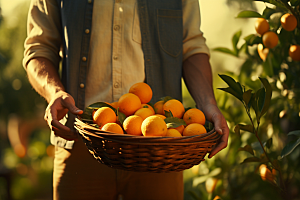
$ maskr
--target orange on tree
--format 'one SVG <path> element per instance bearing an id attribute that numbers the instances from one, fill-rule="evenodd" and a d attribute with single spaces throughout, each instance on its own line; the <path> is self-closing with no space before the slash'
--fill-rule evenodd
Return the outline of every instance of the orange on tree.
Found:
<path id="1" fill-rule="evenodd" d="M 130 93 L 125 93 L 127 94 L 122 95 L 118 101 L 119 111 L 123 113 L 127 116 L 134 114 L 137 110 L 141 108 L 141 102 L 139 98 L 139 97 L 134 94 Z"/>
<path id="2" fill-rule="evenodd" d="M 132 93 L 136 95 L 140 98 L 141 102 L 141 103 L 145 104 L 149 102 L 152 98 L 153 93 L 151 88 L 147 83 L 141 82 L 139 83 L 137 83 L 131 86 L 129 90 L 129 93 Z"/>
<path id="3" fill-rule="evenodd" d="M 150 116 L 156 114 L 153 112 L 154 111 L 148 108 L 141 108 L 137 110 L 134 114 L 135 115 L 140 116 L 143 120 Z"/>
<path id="4" fill-rule="evenodd" d="M 164 101 L 162 100 L 158 101 L 154 104 L 154 109 L 156 114 L 159 114 L 164 115 L 163 104 L 164 106 Z"/>
<path id="5" fill-rule="evenodd" d="M 127 134 L 133 135 L 140 136 L 142 135 L 141 126 L 143 122 L 143 120 L 140 116 L 134 115 L 132 115 L 128 117 L 124 120 L 123 125 L 123 127 Z"/>
<path id="6" fill-rule="evenodd" d="M 93 121 L 98 125 L 100 129 L 107 123 L 111 123 L 116 122 L 117 118 L 116 114 L 115 113 L 111 108 L 107 107 L 102 107 L 98 109 L 97 109 L 93 115 Z"/>
<path id="7" fill-rule="evenodd" d="M 207 132 L 205 128 L 202 124 L 195 123 L 191 123 L 193 124 L 188 124 L 190 125 L 186 126 L 183 132 L 183 136 L 188 136 L 199 135 L 204 133 L 208 133 Z"/>
<path id="8" fill-rule="evenodd" d="M 145 136 L 165 136 L 167 132 L 167 126 L 165 122 L 161 117 L 154 115 L 146 118 L 143 122 L 141 127 L 142 133 Z"/>
<path id="9" fill-rule="evenodd" d="M 275 178 L 275 175 L 276 171 L 274 170 L 272 174 L 271 170 L 264 164 L 261 164 L 259 168 L 259 172 L 262 179 L 262 180 L 267 181 L 274 182 Z"/>
<path id="10" fill-rule="evenodd" d="M 269 31 L 270 26 L 269 25 L 268 21 L 266 19 L 262 18 L 258 18 L 255 23 L 255 28 L 256 32 L 262 36 L 262 35 L 268 31 Z"/>
<path id="11" fill-rule="evenodd" d="M 186 125 L 188 125 L 192 123 L 198 123 L 204 125 L 206 120 L 204 113 L 199 109 L 195 108 L 192 108 L 188 110 L 184 113 L 183 118 L 184 122 L 185 120 Z"/>
<path id="12" fill-rule="evenodd" d="M 282 16 L 280 20 L 283 30 L 284 28 L 287 31 L 293 31 L 297 26 L 297 20 L 295 16 L 289 13 L 287 13 L 283 15 Z"/>
<path id="13" fill-rule="evenodd" d="M 268 55 L 269 51 L 269 49 L 268 48 L 264 48 L 263 44 L 259 43 L 261 44 L 258 44 L 257 49 L 259 55 L 262 60 L 265 61 Z"/>
<path id="14" fill-rule="evenodd" d="M 292 59 L 294 61 L 300 61 L 300 45 L 291 45 L 289 49 L 289 55 Z"/>
<path id="15" fill-rule="evenodd" d="M 177 130 L 175 129 L 168 129 L 166 135 L 168 137 L 182 137 L 181 133 Z"/>
<path id="16" fill-rule="evenodd" d="M 172 112 L 173 117 L 176 117 L 181 119 L 182 118 L 184 113 L 185 113 L 185 109 L 183 105 L 179 100 L 175 99 L 171 99 L 164 103 L 163 108 L 164 111 Z"/>
<path id="17" fill-rule="evenodd" d="M 120 134 L 124 134 L 122 127 L 118 124 L 116 123 L 106 123 L 101 129 L 101 130 L 111 132 Z"/>
<path id="18" fill-rule="evenodd" d="M 278 36 L 275 32 L 269 31 L 265 33 L 264 33 L 262 37 L 262 40 L 265 47 L 271 49 L 275 47 L 276 46 L 277 46 L 279 40 Z"/>

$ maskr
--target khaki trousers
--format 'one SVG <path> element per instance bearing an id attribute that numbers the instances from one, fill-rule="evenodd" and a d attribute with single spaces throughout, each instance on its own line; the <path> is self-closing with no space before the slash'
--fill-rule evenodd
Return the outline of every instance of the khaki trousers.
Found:
<path id="1" fill-rule="evenodd" d="M 63 149 L 65 148 L 56 147 L 55 153 L 53 179 L 53 200 L 66 200 L 70 199 L 75 200 L 157 200 L 183 200 L 183 172 L 161 173 L 155 173 L 133 172 L 121 170 L 116 170 L 99 163 L 88 151 L 81 139 L 80 139 L 74 144 L 73 149 L 69 150 Z"/>

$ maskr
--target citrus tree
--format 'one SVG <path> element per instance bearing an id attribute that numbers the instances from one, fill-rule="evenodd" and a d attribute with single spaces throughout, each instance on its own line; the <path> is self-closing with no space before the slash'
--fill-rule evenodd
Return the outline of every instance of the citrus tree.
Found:
<path id="1" fill-rule="evenodd" d="M 244 158 L 241 163 L 243 167 L 248 166 L 248 170 L 260 175 L 262 180 L 269 183 L 270 187 L 274 187 L 276 191 L 279 191 L 280 199 L 295 199 L 299 192 L 299 163 L 298 158 L 299 154 L 300 134 L 300 128 L 299 124 L 300 120 L 300 81 L 299 77 L 300 73 L 300 39 L 299 35 L 300 25 L 299 0 L 252 0 L 256 3 L 260 2 L 265 4 L 265 8 L 262 13 L 252 10 L 244 10 L 237 14 L 237 18 L 257 18 L 253 25 L 255 29 L 253 33 L 241 39 L 242 31 L 236 32 L 232 38 L 232 48 L 218 47 L 213 50 L 231 55 L 244 60 L 243 64 L 239 68 L 238 73 L 228 73 L 232 76 L 224 75 L 220 75 L 221 79 L 227 83 L 229 87 L 220 89 L 234 96 L 237 101 L 242 103 L 247 119 L 240 117 L 239 120 L 228 117 L 229 124 L 231 120 L 238 122 L 233 131 L 242 139 L 242 134 L 250 134 L 245 143 L 241 141 L 239 151 L 244 152 Z M 259 181 L 256 179 L 249 176 L 252 181 Z M 256 190 L 261 190 L 258 186 Z"/>

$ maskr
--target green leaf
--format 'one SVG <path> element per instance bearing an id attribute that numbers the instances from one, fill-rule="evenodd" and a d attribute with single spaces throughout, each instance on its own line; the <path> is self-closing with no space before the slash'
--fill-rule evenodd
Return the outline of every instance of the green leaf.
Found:
<path id="1" fill-rule="evenodd" d="M 239 52 L 237 45 L 239 41 L 240 37 L 242 33 L 241 29 L 240 31 L 236 32 L 233 36 L 232 39 L 232 43 L 235 55 L 238 56 Z"/>
<path id="2" fill-rule="evenodd" d="M 265 146 L 269 149 L 270 149 L 273 143 L 273 139 L 271 138 L 270 138 L 266 141 Z"/>
<path id="3" fill-rule="evenodd" d="M 278 160 L 276 158 L 275 161 L 274 159 L 272 163 L 274 167 L 274 168 L 279 171 L 281 170 L 281 167 Z"/>
<path id="4" fill-rule="evenodd" d="M 262 43 L 262 38 L 255 34 L 251 34 L 245 37 L 244 38 L 244 39 L 249 46 L 252 46 L 256 44 Z"/>
<path id="5" fill-rule="evenodd" d="M 229 76 L 225 75 L 220 75 L 219 73 L 220 78 L 224 80 L 228 85 L 230 89 L 224 89 L 226 88 L 222 89 L 227 92 L 228 92 L 233 95 L 241 101 L 243 100 L 243 90 L 240 83 L 235 81 L 234 79 Z"/>
<path id="6" fill-rule="evenodd" d="M 252 95 L 252 90 L 250 89 L 246 91 L 243 93 L 243 100 L 245 103 L 248 109 L 249 108 L 251 107 L 251 102 L 253 94 Z"/>
<path id="7" fill-rule="evenodd" d="M 240 128 L 239 124 L 235 126 L 234 131 L 234 132 L 240 136 Z"/>
<path id="8" fill-rule="evenodd" d="M 239 94 L 234 90 L 232 88 L 228 87 L 229 88 L 217 88 L 231 94 L 241 101 L 242 101 L 241 96 L 240 98 L 240 94 Z"/>
<path id="9" fill-rule="evenodd" d="M 164 110 L 166 118 L 173 117 L 173 115 L 171 111 L 169 110 L 170 111 Z"/>
<path id="10" fill-rule="evenodd" d="M 275 5 L 275 6 L 287 11 L 289 10 L 283 5 L 283 4 L 276 0 L 253 0 L 255 1 L 259 1 L 269 3 Z"/>
<path id="11" fill-rule="evenodd" d="M 243 164 L 253 162 L 259 162 L 262 160 L 260 158 L 254 157 L 248 157 L 250 158 L 246 158 L 241 164 Z"/>
<path id="12" fill-rule="evenodd" d="M 254 127 L 251 125 L 247 125 L 239 124 L 241 130 L 248 131 L 246 132 L 254 133 Z"/>
<path id="13" fill-rule="evenodd" d="M 263 16 L 265 19 L 269 19 L 271 15 L 277 12 L 276 10 L 268 7 L 266 7 L 263 12 Z"/>
<path id="14" fill-rule="evenodd" d="M 217 51 L 223 53 L 229 54 L 234 56 L 237 57 L 237 56 L 234 51 L 231 50 L 227 48 L 223 47 L 217 47 L 219 48 L 214 48 L 213 51 Z"/>
<path id="15" fill-rule="evenodd" d="M 173 98 L 169 96 L 164 96 L 166 97 L 162 97 L 161 100 L 165 103 L 170 100 L 173 99 Z"/>
<path id="16" fill-rule="evenodd" d="M 255 11 L 245 10 L 247 11 L 241 11 L 237 16 L 237 18 L 263 18 L 263 16 L 257 12 Z"/>
<path id="17" fill-rule="evenodd" d="M 120 123 L 123 124 L 124 120 L 126 119 L 126 115 L 123 113 L 119 111 L 119 108 L 117 111 L 117 116 Z"/>
<path id="18" fill-rule="evenodd" d="M 182 125 L 184 125 L 185 127 L 186 124 L 184 120 L 182 119 L 180 119 L 176 117 L 167 117 L 169 118 L 165 118 L 164 120 L 167 125 L 167 128 L 176 128 Z"/>
<path id="19" fill-rule="evenodd" d="M 296 6 L 300 5 L 300 0 L 290 0 L 290 2 L 292 6 Z"/>
<path id="20" fill-rule="evenodd" d="M 289 136 L 293 135 L 297 137 L 300 137 L 300 130 L 295 130 L 297 131 L 292 131 L 287 134 Z"/>
<path id="21" fill-rule="evenodd" d="M 247 144 L 247 145 L 238 149 L 240 151 L 244 151 L 248 152 L 253 155 L 254 155 L 254 152 L 251 146 Z"/>
<path id="22" fill-rule="evenodd" d="M 298 137 L 298 139 L 296 140 L 294 140 L 288 143 L 283 149 L 281 153 L 281 157 L 283 158 L 287 156 L 288 155 L 293 152 L 293 151 L 300 143 L 300 130 L 298 130 L 296 131 L 291 132 L 287 135 L 294 135 Z"/>
<path id="23" fill-rule="evenodd" d="M 272 95 L 272 90 L 271 86 L 266 78 L 260 78 L 259 76 L 259 78 L 263 85 L 265 89 L 265 94 L 263 106 L 261 110 L 260 117 L 264 115 L 267 111 L 269 108 Z"/>

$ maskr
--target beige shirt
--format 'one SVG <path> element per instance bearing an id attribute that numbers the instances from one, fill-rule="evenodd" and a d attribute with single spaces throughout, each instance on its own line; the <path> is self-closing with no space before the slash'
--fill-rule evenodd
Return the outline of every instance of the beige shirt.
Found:
<path id="1" fill-rule="evenodd" d="M 92 25 L 89 61 L 85 97 L 86 97 L 85 106 L 99 101 L 112 102 L 117 101 L 121 95 L 127 93 L 131 85 L 138 82 L 143 82 L 145 77 L 143 51 L 141 45 L 141 35 L 140 31 L 136 0 L 94 0 L 93 16 Z M 198 0 L 182 0 L 183 10 L 183 60 L 194 54 L 201 53 L 209 54 L 209 50 L 205 43 L 205 39 L 200 29 L 200 10 Z M 38 57 L 44 57 L 53 61 L 53 55 L 47 54 L 47 51 L 43 51 L 44 45 L 37 46 L 38 41 L 34 38 L 40 39 L 40 34 L 52 29 L 47 28 L 48 23 L 42 23 L 42 27 L 35 24 L 28 24 L 28 36 L 25 42 L 25 50 L 23 64 L 26 65 L 31 58 Z M 55 0 L 48 0 L 47 2 L 53 6 Z M 28 18 L 35 18 L 34 11 Z M 42 11 L 51 14 L 52 12 L 45 10 Z M 51 9 L 51 6 L 46 6 L 45 9 Z M 51 34 L 59 33 L 56 31 L 52 31 Z M 52 43 L 45 38 L 45 42 Z M 58 16 L 51 16 L 54 18 Z M 34 21 L 29 19 L 28 21 Z"/>

